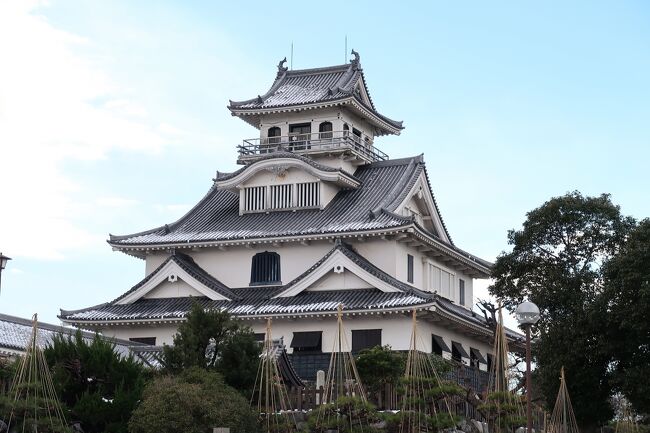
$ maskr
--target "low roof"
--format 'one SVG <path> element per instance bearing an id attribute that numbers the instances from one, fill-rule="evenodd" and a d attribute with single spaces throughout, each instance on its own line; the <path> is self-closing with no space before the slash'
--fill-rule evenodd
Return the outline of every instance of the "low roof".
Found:
<path id="1" fill-rule="evenodd" d="M 32 320 L 5 314 L 0 314 L 0 353 L 21 353 L 25 351 L 31 337 L 33 324 Z M 74 336 L 78 329 L 66 327 L 40 322 L 37 323 L 38 331 L 37 343 L 42 349 L 52 343 L 53 339 L 56 335 Z M 147 346 L 147 345 L 126 340 L 105 337 L 101 337 L 115 344 L 115 349 L 121 356 L 128 356 L 131 352 L 130 348 L 133 347 Z M 80 331 L 84 339 L 89 342 L 95 337 L 95 333 L 84 331 Z"/>
<path id="2" fill-rule="evenodd" d="M 379 128 L 379 134 L 398 134 L 403 127 L 403 122 L 394 120 L 380 114 L 375 107 L 368 90 L 360 63 L 358 54 L 353 51 L 355 58 L 347 64 L 313 69 L 291 70 L 284 66 L 286 59 L 278 64 L 278 71 L 275 79 L 269 90 L 265 94 L 243 101 L 230 101 L 228 107 L 234 115 L 245 115 L 242 117 L 254 126 L 259 126 L 256 116 L 250 114 L 274 112 L 280 109 L 286 112 L 289 107 L 301 108 L 327 106 L 342 104 L 351 104 L 357 111 L 361 111 L 369 121 Z"/>

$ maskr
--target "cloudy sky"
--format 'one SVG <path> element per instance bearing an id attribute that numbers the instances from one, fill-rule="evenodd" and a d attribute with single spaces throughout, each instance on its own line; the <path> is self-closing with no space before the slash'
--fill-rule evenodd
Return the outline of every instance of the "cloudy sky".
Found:
<path id="1" fill-rule="evenodd" d="M 59 308 L 81 308 L 114 299 L 144 276 L 144 262 L 111 250 L 105 241 L 109 233 L 128 234 L 176 220 L 207 191 L 215 172 L 235 169 L 236 144 L 258 132 L 226 111 L 228 99 L 246 99 L 265 92 L 275 75 L 275 64 L 294 47 L 293 68 L 340 64 L 347 60 L 344 41 L 359 52 L 373 98 L 382 113 L 405 122 L 406 129 L 400 137 L 380 138 L 376 144 L 394 158 L 424 153 L 439 206 L 456 244 L 490 261 L 506 248 L 506 230 L 520 226 L 527 212 L 549 198 L 576 189 L 586 194 L 610 193 L 625 213 L 640 218 L 650 216 L 650 80 L 650 9 L 646 2 L 488 2 L 377 2 L 245 2 L 147 1 L 0 1 L 0 251 L 14 258 L 2 276 L 0 312 L 27 317 L 38 311 L 42 319 L 55 323 Z"/>

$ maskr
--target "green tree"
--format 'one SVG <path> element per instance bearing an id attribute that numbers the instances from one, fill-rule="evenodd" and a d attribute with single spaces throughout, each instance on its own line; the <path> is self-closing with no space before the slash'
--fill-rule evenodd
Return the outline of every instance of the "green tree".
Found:
<path id="1" fill-rule="evenodd" d="M 142 394 L 148 374 L 147 370 L 130 356 L 124 357 L 117 353 L 113 343 L 97 335 L 89 342 L 83 338 L 80 331 L 73 336 L 55 335 L 51 345 L 44 350 L 45 357 L 53 372 L 53 378 L 59 398 L 71 410 L 70 421 L 79 421 L 86 432 L 126 433 L 128 421 Z"/>
<path id="2" fill-rule="evenodd" d="M 504 301 L 511 312 L 526 296 L 540 307 L 541 318 L 537 326 L 539 337 L 534 349 L 537 366 L 535 378 L 548 404 L 553 404 L 557 390 L 559 372 L 562 365 L 566 367 L 569 388 L 578 421 L 584 429 L 594 428 L 611 418 L 613 412 L 608 401 L 613 388 L 607 377 L 611 358 L 602 335 L 608 319 L 598 312 L 598 300 L 603 290 L 603 264 L 617 252 L 634 223 L 632 219 L 621 215 L 619 207 L 612 203 L 609 195 L 587 198 L 576 191 L 560 197 L 555 197 L 528 213 L 522 229 L 508 232 L 508 241 L 513 251 L 499 255 L 493 269 L 494 284 L 490 288 L 491 294 Z"/>
<path id="3" fill-rule="evenodd" d="M 256 341 L 250 328 L 233 319 L 228 313 L 218 310 L 205 310 L 196 302 L 187 316 L 187 320 L 179 326 L 178 331 L 173 340 L 173 346 L 164 346 L 164 365 L 169 372 L 178 373 L 187 368 L 194 367 L 213 369 L 221 373 L 227 384 L 243 392 L 251 391 L 255 380 L 261 347 Z M 215 362 L 209 366 L 205 356 L 205 351 L 211 338 L 215 338 Z"/>
<path id="4" fill-rule="evenodd" d="M 255 414 L 250 410 L 248 401 L 232 388 L 225 384 L 220 374 L 197 367 L 187 369 L 178 375 L 167 375 L 156 378 L 145 389 L 142 402 L 134 412 L 129 423 L 129 433 L 205 433 L 214 427 L 227 427 L 238 433 L 252 433 L 257 431 Z"/>
<path id="5" fill-rule="evenodd" d="M 638 413 L 650 414 L 650 382 L 648 371 L 650 364 L 650 297 L 650 218 L 642 221 L 630 234 L 621 251 L 605 265 L 605 291 L 601 301 L 600 314 L 607 318 L 607 325 L 603 330 L 611 353 L 615 362 L 612 365 L 612 382 L 616 389 L 624 394 Z"/>
<path id="6" fill-rule="evenodd" d="M 367 389 L 372 393 L 376 394 L 382 391 L 387 384 L 396 385 L 399 381 L 400 377 L 404 374 L 405 364 L 405 354 L 393 351 L 389 345 L 378 346 L 360 351 L 356 358 L 356 366 L 362 382 Z"/>

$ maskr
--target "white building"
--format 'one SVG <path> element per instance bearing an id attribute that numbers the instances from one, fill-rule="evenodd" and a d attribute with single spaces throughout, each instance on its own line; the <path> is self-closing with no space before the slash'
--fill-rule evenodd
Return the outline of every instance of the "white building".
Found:
<path id="1" fill-rule="evenodd" d="M 172 336 L 195 300 L 209 308 L 224 308 L 250 325 L 257 334 L 263 335 L 266 318 L 272 317 L 274 337 L 284 336 L 298 371 L 307 379 L 326 364 L 333 344 L 336 308 L 341 303 L 353 352 L 377 344 L 408 351 L 412 308 L 418 312 L 422 351 L 434 352 L 486 369 L 493 335 L 483 318 L 472 312 L 474 279 L 488 278 L 491 264 L 457 247 L 446 230 L 432 191 L 423 156 L 393 160 L 374 146 L 377 136 L 400 133 L 403 125 L 380 114 L 371 100 L 357 53 L 349 64 L 316 69 L 288 70 L 281 61 L 269 92 L 246 101 L 229 103 L 230 111 L 259 130 L 259 138 L 245 140 L 238 147 L 238 161 L 243 167 L 232 174 L 218 172 L 205 197 L 177 222 L 126 236 L 109 236 L 112 248 L 145 261 L 145 278 L 114 301 L 80 310 L 60 312 L 62 322 L 111 336 L 159 345 L 172 343 Z"/>

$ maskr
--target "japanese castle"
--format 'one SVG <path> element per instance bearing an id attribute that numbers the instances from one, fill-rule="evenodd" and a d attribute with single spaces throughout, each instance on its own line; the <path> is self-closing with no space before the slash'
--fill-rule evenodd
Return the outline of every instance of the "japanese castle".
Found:
<path id="1" fill-rule="evenodd" d="M 376 146 L 375 140 L 384 135 L 399 135 L 405 125 L 380 113 L 371 99 L 357 52 L 352 51 L 353 59 L 346 65 L 290 71 L 282 60 L 270 89 L 261 96 L 228 104 L 230 112 L 260 131 L 258 138 L 242 140 L 236 161 L 243 167 L 232 173 L 218 172 L 204 197 L 178 221 L 138 233 L 109 237 L 112 248 L 145 261 L 145 277 L 115 300 L 80 310 L 61 310 L 60 319 L 65 323 L 120 339 L 155 345 L 171 344 L 177 328 L 195 301 L 207 308 L 225 309 L 248 324 L 260 339 L 264 337 L 266 318 L 273 318 L 273 336 L 282 337 L 298 373 L 307 380 L 314 379 L 317 369 L 326 368 L 334 342 L 337 308 L 341 303 L 348 334 L 347 338 L 353 352 L 377 345 L 389 345 L 395 350 L 408 350 L 412 324 L 411 311 L 416 308 L 422 349 L 486 370 L 491 357 L 493 333 L 483 317 L 472 312 L 474 279 L 489 278 L 491 264 L 457 247 L 448 233 L 435 200 L 422 155 L 392 160 Z"/>

